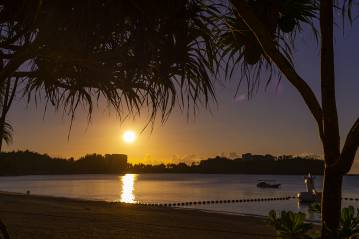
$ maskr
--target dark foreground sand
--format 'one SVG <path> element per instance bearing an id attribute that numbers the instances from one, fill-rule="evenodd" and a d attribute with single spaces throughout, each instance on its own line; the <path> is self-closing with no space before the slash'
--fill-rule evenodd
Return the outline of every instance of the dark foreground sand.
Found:
<path id="1" fill-rule="evenodd" d="M 183 210 L 167 208 L 141 206 L 137 205 L 128 205 L 117 203 L 95 202 L 48 197 L 32 196 L 0 193 L 0 217 L 7 226 L 12 239 L 40 239 L 44 238 L 69 239 L 92 239 L 96 238 L 107 239 L 137 239 L 148 238 L 159 239 L 166 238 L 170 239 L 181 238 L 187 239 L 218 238 L 234 238 L 238 239 L 255 238 L 274 238 L 275 233 L 263 219 L 248 217 L 207 213 L 194 210 Z"/>

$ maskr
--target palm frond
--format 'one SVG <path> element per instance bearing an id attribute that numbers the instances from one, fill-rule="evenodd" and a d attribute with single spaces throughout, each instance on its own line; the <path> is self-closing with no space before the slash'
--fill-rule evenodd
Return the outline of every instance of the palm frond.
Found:
<path id="1" fill-rule="evenodd" d="M 257 39 L 245 22 L 238 13 L 235 7 L 231 5 L 231 0 L 227 4 L 223 3 L 225 10 L 218 20 L 220 27 L 218 27 L 217 36 L 219 48 L 221 48 L 220 59 L 224 64 L 223 69 L 227 78 L 231 78 L 235 70 L 240 70 L 240 74 L 239 85 L 243 82 L 247 83 L 248 96 L 251 97 L 259 88 L 260 82 L 265 81 L 266 88 L 275 77 L 280 82 L 281 75 L 269 58 L 266 55 Z M 253 12 L 267 29 L 280 52 L 292 63 L 292 52 L 295 46 L 295 41 L 298 33 L 300 33 L 305 25 L 312 27 L 314 34 L 317 34 L 314 21 L 317 17 L 318 7 L 314 0 L 297 1 L 293 0 L 273 1 L 255 0 L 247 1 Z"/>
<path id="2" fill-rule="evenodd" d="M 0 140 L 4 140 L 4 141 L 7 145 L 11 144 L 13 140 L 12 136 L 13 132 L 13 128 L 9 123 L 5 122 L 4 123 L 0 123 Z"/>
<path id="3" fill-rule="evenodd" d="M 341 12 L 343 23 L 344 24 L 346 20 L 347 19 L 351 25 L 359 16 L 359 1 L 357 0 L 344 0 L 342 1 L 335 1 L 335 6 L 338 10 L 342 11 Z"/>
<path id="4" fill-rule="evenodd" d="M 33 0 L 33 5 L 42 9 L 35 14 L 27 8 L 15 8 L 23 4 L 28 5 L 25 0 L 6 1 L 0 15 L 3 14 L 4 24 L 15 34 L 24 30 L 28 33 L 19 44 L 25 44 L 30 42 L 32 54 L 28 61 L 30 71 L 26 79 L 25 95 L 30 99 L 43 95 L 56 107 L 65 109 L 71 115 L 78 106 L 86 105 L 90 115 L 95 101 L 103 97 L 121 114 L 126 111 L 137 115 L 142 108 L 151 109 L 151 120 L 159 113 L 164 121 L 177 101 L 184 107 L 191 105 L 194 109 L 198 104 L 206 105 L 215 97 L 212 82 L 218 62 L 216 56 L 216 45 L 211 31 L 212 23 L 210 17 L 218 9 L 209 0 L 205 5 L 201 0 L 135 1 L 107 1 L 103 0 L 55 1 L 44 2 Z"/>

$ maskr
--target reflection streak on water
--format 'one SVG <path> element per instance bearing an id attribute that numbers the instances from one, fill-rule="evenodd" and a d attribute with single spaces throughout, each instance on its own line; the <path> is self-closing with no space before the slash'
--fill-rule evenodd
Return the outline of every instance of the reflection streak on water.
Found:
<path id="1" fill-rule="evenodd" d="M 133 174 L 127 174 L 122 177 L 122 192 L 120 201 L 126 203 L 135 203 L 134 187 L 135 175 Z"/>

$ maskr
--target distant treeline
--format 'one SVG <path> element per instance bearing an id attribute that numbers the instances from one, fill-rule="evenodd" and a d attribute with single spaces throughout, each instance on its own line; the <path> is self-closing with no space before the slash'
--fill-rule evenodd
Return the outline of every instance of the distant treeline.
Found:
<path id="1" fill-rule="evenodd" d="M 108 154 L 104 155 L 96 154 L 87 155 L 76 160 L 72 158 L 67 159 L 52 157 L 46 154 L 41 154 L 29 151 L 19 151 L 15 152 L 0 153 L 0 175 L 24 175 L 47 174 L 91 174 L 110 173 L 114 174 L 119 173 L 124 173 L 128 167 L 127 162 L 127 155 L 121 154 Z"/>
<path id="2" fill-rule="evenodd" d="M 319 159 L 287 156 L 271 159 L 252 159 L 248 160 L 243 158 L 231 159 L 216 156 L 215 158 L 210 158 L 206 160 L 202 160 L 198 163 L 194 163 L 190 165 L 184 164 L 186 163 L 171 164 L 148 165 L 142 164 L 129 165 L 127 172 L 138 173 L 200 173 L 233 174 L 307 174 L 308 172 L 319 175 L 323 173 L 323 161 Z"/>
<path id="3" fill-rule="evenodd" d="M 130 173 L 212 173 L 235 174 L 306 174 L 310 172 L 314 174 L 322 174 L 323 170 L 323 161 L 318 159 L 307 157 L 296 157 L 287 155 L 276 157 L 269 155 L 261 155 L 243 154 L 242 158 L 230 159 L 223 157 L 217 157 L 190 164 L 183 163 L 173 164 L 160 164 L 156 165 L 142 164 L 131 164 L 127 162 L 127 156 L 123 154 L 108 154 L 104 155 L 94 154 L 90 154 L 75 160 L 73 158 L 67 159 L 50 157 L 49 155 L 26 151 L 0 153 L 0 175 L 61 174 L 92 174 L 99 173 L 103 174 Z"/>

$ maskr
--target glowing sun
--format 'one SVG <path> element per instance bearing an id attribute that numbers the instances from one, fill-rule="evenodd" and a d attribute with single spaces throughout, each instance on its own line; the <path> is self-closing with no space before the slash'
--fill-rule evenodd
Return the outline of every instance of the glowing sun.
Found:
<path id="1" fill-rule="evenodd" d="M 129 131 L 125 131 L 122 138 L 123 138 L 124 142 L 128 143 L 132 143 L 136 140 L 136 136 L 135 132 L 128 130 Z"/>

